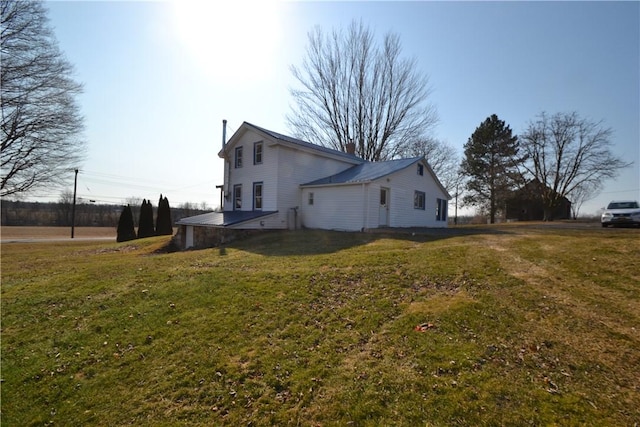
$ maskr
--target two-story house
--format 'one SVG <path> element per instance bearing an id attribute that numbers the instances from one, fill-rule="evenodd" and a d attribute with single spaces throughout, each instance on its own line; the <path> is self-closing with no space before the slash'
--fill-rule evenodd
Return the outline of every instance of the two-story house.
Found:
<path id="1" fill-rule="evenodd" d="M 287 136 L 244 122 L 228 141 L 224 141 L 219 156 L 224 162 L 224 184 L 220 187 L 223 210 L 178 220 L 181 247 L 208 246 L 225 241 L 232 230 L 279 229 L 311 228 L 332 230 L 359 231 L 382 227 L 447 227 L 447 206 L 450 196 L 441 184 L 424 158 L 420 157 L 379 162 L 368 162 L 354 155 L 320 146 Z"/>

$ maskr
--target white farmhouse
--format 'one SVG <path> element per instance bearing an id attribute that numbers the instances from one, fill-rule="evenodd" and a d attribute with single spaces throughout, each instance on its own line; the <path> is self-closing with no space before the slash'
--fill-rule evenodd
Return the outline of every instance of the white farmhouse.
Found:
<path id="1" fill-rule="evenodd" d="M 382 227 L 447 227 L 447 205 L 450 197 L 424 158 L 420 157 L 377 162 L 366 161 L 352 154 L 330 149 L 287 136 L 244 122 L 218 154 L 224 161 L 224 184 L 221 188 L 222 211 L 182 219 L 176 223 L 179 227 L 178 238 L 181 248 L 209 246 L 224 242 L 242 230 L 307 228 L 348 231 L 362 231 Z"/>

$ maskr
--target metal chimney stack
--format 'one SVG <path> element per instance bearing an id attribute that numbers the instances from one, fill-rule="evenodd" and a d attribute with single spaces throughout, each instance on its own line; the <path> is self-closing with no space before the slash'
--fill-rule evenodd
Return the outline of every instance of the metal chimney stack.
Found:
<path id="1" fill-rule="evenodd" d="M 223 123 L 222 142 L 222 147 L 224 150 L 226 143 L 226 132 L 227 120 L 225 119 L 223 119 Z"/>

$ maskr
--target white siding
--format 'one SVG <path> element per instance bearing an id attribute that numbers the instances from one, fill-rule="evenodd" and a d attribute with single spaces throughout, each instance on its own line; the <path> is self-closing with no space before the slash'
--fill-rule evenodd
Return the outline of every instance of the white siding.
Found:
<path id="1" fill-rule="evenodd" d="M 242 211 L 249 211 L 253 209 L 253 183 L 258 182 L 263 182 L 263 211 L 273 211 L 278 210 L 276 203 L 277 186 L 275 186 L 277 173 L 277 150 L 266 140 L 260 135 L 252 131 L 246 131 L 232 147 L 227 147 L 228 158 L 225 162 L 225 192 L 229 194 L 229 198 L 224 200 L 224 211 L 233 210 L 233 186 L 242 184 Z M 254 144 L 261 141 L 263 145 L 262 164 L 253 165 L 253 154 Z M 243 146 L 243 166 L 235 169 L 235 148 Z"/>
<path id="2" fill-rule="evenodd" d="M 380 185 L 391 188 L 390 207 L 390 227 L 447 227 L 447 221 L 436 221 L 436 199 L 448 199 L 447 195 L 442 191 L 429 173 L 425 166 L 423 176 L 417 174 L 417 164 L 413 165 L 390 176 L 372 183 L 372 187 Z M 414 209 L 414 197 L 415 191 L 425 192 L 425 209 Z"/>
<path id="3" fill-rule="evenodd" d="M 423 176 L 417 174 L 417 163 L 405 169 L 367 184 L 361 184 L 315 187 L 307 187 L 302 190 L 301 215 L 302 225 L 309 228 L 344 230 L 354 231 L 379 227 L 380 191 L 382 187 L 388 188 L 389 220 L 389 227 L 430 227 L 439 228 L 448 226 L 446 221 L 436 221 L 436 199 L 447 199 L 447 195 L 441 189 L 429 173 L 425 166 Z M 425 192 L 425 209 L 414 209 L 414 191 Z M 309 192 L 314 194 L 314 205 L 308 205 Z"/>
<path id="4" fill-rule="evenodd" d="M 366 198 L 368 185 L 356 184 L 327 187 L 319 187 L 303 188 L 302 194 L 301 225 L 307 228 L 353 231 L 360 231 L 363 227 L 366 228 L 366 212 L 362 199 Z M 313 193 L 314 201 L 313 205 L 308 204 L 309 193 Z"/>
<path id="5" fill-rule="evenodd" d="M 296 228 L 300 226 L 300 184 L 312 181 L 344 170 L 352 166 L 351 162 L 320 156 L 307 151 L 287 147 L 256 132 L 248 130 L 236 141 L 226 147 L 227 157 L 225 161 L 225 191 L 229 196 L 223 200 L 225 212 L 234 210 L 233 189 L 235 185 L 242 185 L 242 211 L 249 211 L 253 209 L 253 184 L 261 181 L 263 185 L 263 211 L 278 211 L 277 215 L 262 220 L 263 226 L 259 220 L 238 225 L 232 228 Z M 263 155 L 262 164 L 254 165 L 253 160 L 254 143 L 263 141 Z M 235 169 L 235 149 L 243 146 L 243 166 Z M 298 214 L 293 210 L 298 206 Z"/>

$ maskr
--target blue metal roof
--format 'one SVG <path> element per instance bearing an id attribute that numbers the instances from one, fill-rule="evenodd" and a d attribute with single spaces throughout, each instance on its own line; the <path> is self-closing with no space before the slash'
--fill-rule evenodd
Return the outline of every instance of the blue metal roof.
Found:
<path id="1" fill-rule="evenodd" d="M 401 159 L 377 162 L 366 162 L 352 167 L 337 174 L 333 175 L 303 184 L 302 186 L 309 186 L 339 184 L 347 184 L 369 182 L 383 177 L 404 169 L 421 160 L 422 156 L 413 158 Z"/>
<path id="2" fill-rule="evenodd" d="M 182 219 L 176 222 L 177 225 L 183 225 L 217 227 L 224 227 L 233 225 L 265 216 L 277 213 L 279 211 L 257 211 L 234 211 L 212 212 L 185 218 Z"/>

